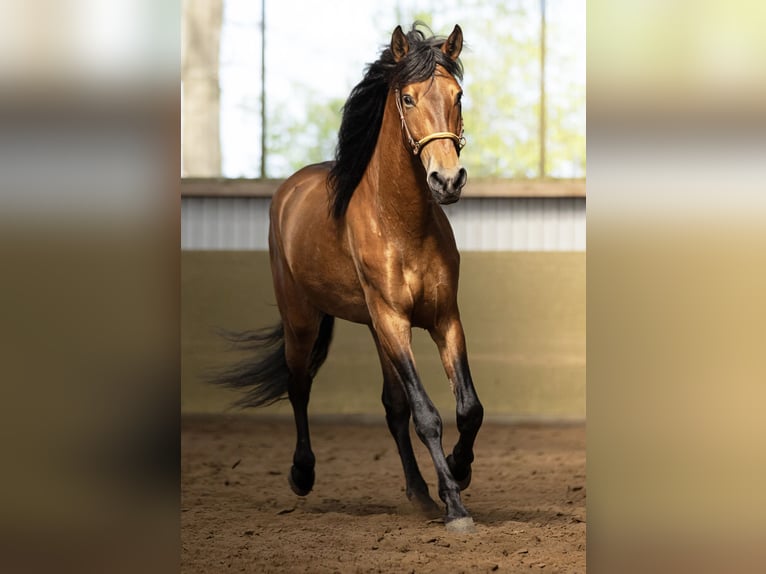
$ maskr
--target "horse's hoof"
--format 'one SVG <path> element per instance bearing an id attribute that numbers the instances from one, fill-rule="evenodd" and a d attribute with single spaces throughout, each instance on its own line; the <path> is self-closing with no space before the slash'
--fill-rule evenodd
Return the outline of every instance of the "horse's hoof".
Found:
<path id="1" fill-rule="evenodd" d="M 312 468 L 310 472 L 300 471 L 294 464 L 288 476 L 288 482 L 293 492 L 299 496 L 305 496 L 309 494 L 313 487 L 315 475 Z"/>
<path id="2" fill-rule="evenodd" d="M 470 466 L 468 468 L 468 472 L 464 477 L 460 477 L 456 476 L 454 468 L 455 468 L 455 464 L 454 457 L 451 453 L 447 458 L 448 467 L 459 487 L 461 491 L 466 489 L 470 485 L 472 476 L 472 470 Z"/>
<path id="3" fill-rule="evenodd" d="M 463 533 L 468 534 L 476 531 L 473 519 L 469 516 L 454 519 L 446 522 L 445 526 L 446 530 L 456 533 Z"/>

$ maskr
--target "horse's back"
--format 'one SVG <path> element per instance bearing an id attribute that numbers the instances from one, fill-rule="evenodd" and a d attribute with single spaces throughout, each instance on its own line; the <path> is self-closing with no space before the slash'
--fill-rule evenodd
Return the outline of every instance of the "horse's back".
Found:
<path id="1" fill-rule="evenodd" d="M 280 244 L 284 244 L 284 238 L 289 237 L 297 227 L 308 225 L 315 226 L 323 226 L 323 215 L 329 213 L 329 196 L 327 192 L 327 178 L 333 162 L 325 162 L 306 166 L 287 178 L 279 187 L 273 195 L 270 210 L 270 235 L 272 240 L 278 240 Z"/>
<path id="2" fill-rule="evenodd" d="M 283 225 L 282 215 L 290 216 L 297 211 L 291 207 L 285 215 L 284 211 L 287 205 L 308 199 L 318 203 L 328 203 L 328 195 L 326 191 L 326 181 L 333 163 L 329 161 L 310 165 L 304 167 L 286 179 L 273 194 L 270 212 L 271 224 Z"/>

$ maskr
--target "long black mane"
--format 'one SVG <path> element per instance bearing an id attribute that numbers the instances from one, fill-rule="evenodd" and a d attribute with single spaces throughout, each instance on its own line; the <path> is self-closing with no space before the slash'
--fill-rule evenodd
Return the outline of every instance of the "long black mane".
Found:
<path id="1" fill-rule="evenodd" d="M 441 66 L 458 79 L 462 79 L 463 68 L 459 60 L 454 61 L 440 50 L 446 38 L 434 35 L 424 24 L 417 21 L 406 35 L 409 45 L 409 52 L 397 63 L 389 46 L 385 48 L 377 61 L 368 65 L 363 79 L 351 92 L 344 106 L 335 155 L 335 161 L 328 178 L 328 185 L 332 196 L 331 209 L 334 217 L 339 218 L 344 215 L 354 191 L 358 185 L 371 158 L 378 139 L 388 93 L 391 88 L 401 88 L 409 84 L 424 81 L 433 75 L 437 66 Z"/>

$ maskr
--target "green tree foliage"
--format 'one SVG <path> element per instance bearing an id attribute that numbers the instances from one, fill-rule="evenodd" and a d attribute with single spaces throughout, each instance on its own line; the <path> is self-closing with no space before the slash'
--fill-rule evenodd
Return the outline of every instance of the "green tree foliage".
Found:
<path id="1" fill-rule="evenodd" d="M 394 20 L 403 24 L 419 19 L 438 33 L 448 33 L 457 21 L 463 29 L 467 43 L 462 56 L 466 72 L 464 82 L 464 117 L 467 143 L 462 158 L 472 177 L 520 178 L 585 177 L 585 79 L 572 71 L 583 62 L 584 46 L 572 45 L 584 39 L 583 31 L 573 28 L 584 24 L 584 18 L 572 18 L 573 10 L 584 10 L 584 2 L 572 0 L 547 0 L 545 173 L 541 174 L 539 167 L 541 154 L 540 121 L 541 0 L 425 0 L 417 3 L 416 9 L 395 8 Z M 286 176 L 305 164 L 332 159 L 344 99 L 323 97 L 308 86 L 296 85 L 292 108 L 279 105 L 269 110 L 268 142 L 269 176 Z M 375 19 L 384 36 L 389 17 L 382 7 Z M 295 112 L 298 101 L 303 112 Z"/>
<path id="2" fill-rule="evenodd" d="M 581 7 L 583 11 L 575 13 L 576 19 L 561 9 L 564 4 L 573 0 L 548 0 L 547 19 L 547 51 L 546 64 L 547 117 L 546 144 L 546 175 L 556 177 L 584 177 L 586 154 L 586 96 L 584 71 L 584 1 Z"/>
<path id="3" fill-rule="evenodd" d="M 267 173 L 271 176 L 286 176 L 309 164 L 323 162 L 333 158 L 341 119 L 341 110 L 345 100 L 341 98 L 322 99 L 311 87 L 296 84 L 293 89 L 295 100 L 302 103 L 304 115 L 293 112 L 284 102 L 270 110 L 267 135 L 268 157 Z"/>
<path id="4" fill-rule="evenodd" d="M 540 37 L 539 18 L 532 9 L 537 2 L 499 2 L 492 0 L 481 0 L 472 10 L 460 15 L 467 44 L 462 56 L 466 71 L 464 86 L 465 92 L 464 118 L 469 145 L 465 148 L 464 161 L 472 176 L 489 177 L 529 178 L 537 176 L 540 153 L 539 128 L 540 107 L 539 90 Z"/>

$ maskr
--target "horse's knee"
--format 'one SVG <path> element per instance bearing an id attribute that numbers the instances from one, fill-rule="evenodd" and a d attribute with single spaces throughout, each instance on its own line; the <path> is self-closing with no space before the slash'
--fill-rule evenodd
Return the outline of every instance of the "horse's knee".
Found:
<path id="1" fill-rule="evenodd" d="M 420 409 L 420 412 L 415 412 L 413 416 L 416 432 L 420 439 L 425 442 L 431 439 L 440 439 L 442 434 L 442 420 L 438 412 L 434 407 Z"/>
<path id="2" fill-rule="evenodd" d="M 474 402 L 468 403 L 458 407 L 457 412 L 457 424 L 459 432 L 469 432 L 477 430 L 481 425 L 483 421 L 484 410 L 482 405 L 477 398 Z"/>

